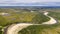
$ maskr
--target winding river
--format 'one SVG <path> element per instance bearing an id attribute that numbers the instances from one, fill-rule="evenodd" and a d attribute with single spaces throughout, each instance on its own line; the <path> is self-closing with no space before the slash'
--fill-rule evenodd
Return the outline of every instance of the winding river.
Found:
<path id="1" fill-rule="evenodd" d="M 4 34 L 18 34 L 18 32 L 25 28 L 29 27 L 27 26 L 35 25 L 39 25 L 50 24 L 54 24 L 58 22 L 52 17 L 48 16 L 48 12 L 45 12 L 44 15 L 50 18 L 50 20 L 46 22 L 44 22 L 41 24 L 35 24 L 25 23 L 13 24 L 6 29 L 8 30 L 4 32 L 7 32 Z"/>

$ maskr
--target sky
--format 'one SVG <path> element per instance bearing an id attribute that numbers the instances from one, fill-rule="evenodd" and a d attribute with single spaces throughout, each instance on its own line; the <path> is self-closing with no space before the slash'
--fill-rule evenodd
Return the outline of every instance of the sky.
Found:
<path id="1" fill-rule="evenodd" d="M 29 4 L 28 3 L 31 3 L 30 5 L 32 4 L 33 5 L 32 3 L 41 3 L 37 5 L 43 6 L 41 5 L 40 4 L 44 4 L 45 5 L 46 4 L 47 5 L 51 4 L 49 2 L 60 2 L 60 0 L 0 0 L 0 6 L 22 6 L 22 5 L 28 5 L 29 6 Z M 55 5 L 56 3 L 51 3 L 52 6 L 54 4 Z M 35 4 L 36 6 L 37 4 Z M 27 4 L 26 3 L 27 3 Z"/>

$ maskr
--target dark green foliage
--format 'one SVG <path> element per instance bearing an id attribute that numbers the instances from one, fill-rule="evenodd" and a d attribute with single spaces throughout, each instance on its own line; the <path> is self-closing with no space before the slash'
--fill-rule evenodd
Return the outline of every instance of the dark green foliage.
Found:
<path id="1" fill-rule="evenodd" d="M 48 16 L 49 15 L 57 19 L 58 20 L 60 20 L 60 12 L 54 12 L 53 11 L 49 12 Z"/>
<path id="2" fill-rule="evenodd" d="M 42 24 L 40 23 L 46 22 L 50 20 L 51 19 L 46 16 L 40 13 L 36 15 L 33 19 L 33 23 L 37 23 Z"/>
<path id="3" fill-rule="evenodd" d="M 2 34 L 2 31 L 0 31 L 0 34 Z"/>
<path id="4" fill-rule="evenodd" d="M 21 33 L 21 34 L 41 34 L 42 32 L 44 33 L 45 32 L 47 31 L 44 31 L 45 28 L 47 30 L 47 29 L 50 29 L 52 31 L 51 29 L 54 29 L 58 27 L 60 27 L 60 24 L 54 24 L 54 25 L 33 25 L 33 26 L 30 26 L 20 31 L 19 34 Z M 44 32 L 43 32 L 44 31 Z"/>

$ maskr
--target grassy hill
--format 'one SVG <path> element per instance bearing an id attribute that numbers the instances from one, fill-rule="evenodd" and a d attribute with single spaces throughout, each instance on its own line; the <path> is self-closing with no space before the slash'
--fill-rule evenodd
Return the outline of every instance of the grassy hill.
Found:
<path id="1" fill-rule="evenodd" d="M 0 13 L 8 13 L 10 15 L 0 15 L 0 26 L 6 27 L 4 26 L 10 25 L 16 23 L 36 23 L 41 24 L 42 23 L 50 20 L 51 19 L 47 17 L 38 11 L 32 12 L 29 11 L 31 10 L 24 10 L 26 9 L 23 10 L 19 9 L 7 8 L 1 8 L 0 11 Z M 36 25 L 30 26 L 20 31 L 19 34 L 60 34 L 60 9 L 45 9 L 45 10 L 41 10 L 41 12 L 47 10 L 45 11 L 49 11 L 50 10 L 49 14 L 48 15 L 53 17 L 54 18 L 58 21 L 58 23 L 53 25 L 37 25 L 39 26 Z M 1 32 L 0 30 L 0 34 L 1 34 Z M 1 27 L 0 29 L 1 30 Z"/>
<path id="2" fill-rule="evenodd" d="M 30 10 L 24 10 L 26 9 L 22 10 L 18 9 L 20 10 L 18 10 L 10 8 L 0 8 L 0 26 L 4 26 L 2 27 L 0 27 L 0 31 L 3 27 L 10 25 L 14 23 L 37 23 L 41 24 L 42 23 L 50 20 L 51 19 L 41 13 L 37 11 L 33 12 L 28 11 Z M 9 14 L 4 14 L 3 16 L 3 13 L 7 13 Z M 0 34 L 3 32 L 1 30 Z"/>
<path id="3" fill-rule="evenodd" d="M 0 13 L 8 13 L 10 15 L 0 15 L 0 27 L 2 25 L 3 26 L 8 25 L 14 23 L 27 23 L 25 22 L 30 23 L 40 23 L 44 22 L 49 21 L 50 18 L 49 18 L 41 13 L 37 12 L 28 12 L 30 11 L 26 12 L 28 11 L 22 11 L 24 12 L 17 10 L 18 11 L 20 11 L 18 13 L 13 11 L 16 11 L 15 9 L 10 10 L 12 9 L 0 9 L 1 10 Z"/>
<path id="4" fill-rule="evenodd" d="M 60 24 L 55 25 L 57 24 L 53 25 L 38 25 L 30 26 L 20 31 L 19 34 L 59 34 L 60 32 Z"/>
<path id="5" fill-rule="evenodd" d="M 53 11 L 50 11 L 48 15 L 53 17 L 54 18 L 58 21 L 58 23 L 53 25 L 36 25 L 30 26 L 20 31 L 19 34 L 60 34 L 60 11 L 59 13 L 60 10 L 54 9 L 56 10 L 50 9 Z"/>

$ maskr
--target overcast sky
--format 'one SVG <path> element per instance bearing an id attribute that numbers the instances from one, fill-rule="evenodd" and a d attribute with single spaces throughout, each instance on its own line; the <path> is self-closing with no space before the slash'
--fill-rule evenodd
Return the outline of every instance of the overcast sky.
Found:
<path id="1" fill-rule="evenodd" d="M 60 2 L 60 0 L 0 0 L 0 6 L 4 6 L 13 5 L 12 3 L 15 3 L 13 4 L 18 3 L 33 3 L 40 2 L 38 3 L 45 2 Z"/>
<path id="2" fill-rule="evenodd" d="M 0 3 L 7 3 L 5 2 L 10 3 L 22 3 L 20 2 L 26 3 L 37 2 L 60 2 L 60 0 L 0 0 Z"/>

